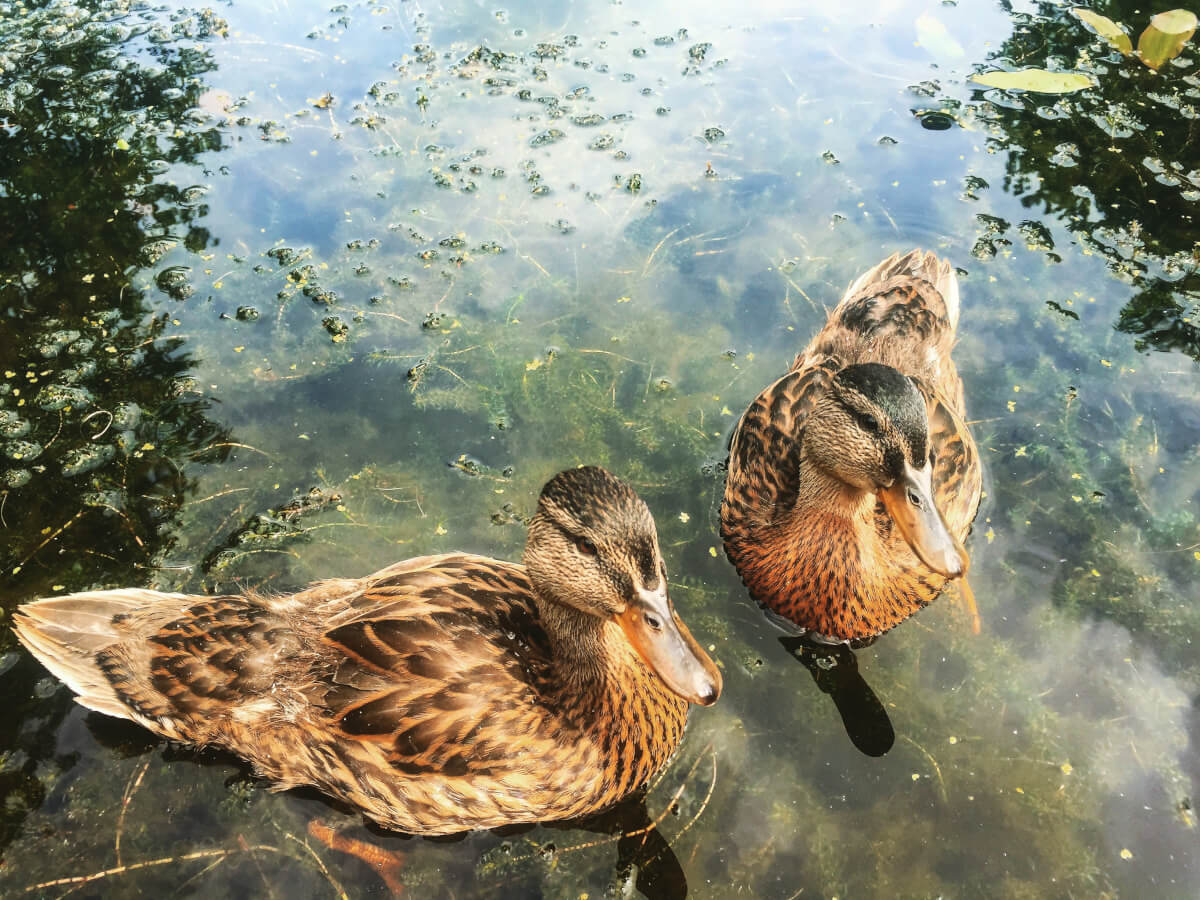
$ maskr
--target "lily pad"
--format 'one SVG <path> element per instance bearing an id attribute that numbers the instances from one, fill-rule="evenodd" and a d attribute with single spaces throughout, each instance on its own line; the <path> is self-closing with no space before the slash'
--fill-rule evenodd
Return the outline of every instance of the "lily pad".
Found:
<path id="1" fill-rule="evenodd" d="M 1176 9 L 1152 16 L 1149 25 L 1139 38 L 1138 47 L 1139 56 L 1146 65 L 1156 70 L 1165 63 L 1179 55 L 1197 28 L 1197 16 L 1188 10 Z"/>
<path id="2" fill-rule="evenodd" d="M 1113 46 L 1125 55 L 1131 55 L 1133 51 L 1132 43 L 1129 35 L 1125 33 L 1121 26 L 1110 19 L 1086 8 L 1073 8 L 1072 12 L 1083 22 L 1088 25 Z"/>
<path id="3" fill-rule="evenodd" d="M 1088 75 L 1074 72 L 1052 72 L 1041 69 L 1027 69 L 1016 72 L 996 71 L 971 75 L 970 80 L 985 86 L 1007 90 L 1017 90 L 1051 94 L 1062 94 L 1071 93 L 1094 86 L 1094 82 Z"/>

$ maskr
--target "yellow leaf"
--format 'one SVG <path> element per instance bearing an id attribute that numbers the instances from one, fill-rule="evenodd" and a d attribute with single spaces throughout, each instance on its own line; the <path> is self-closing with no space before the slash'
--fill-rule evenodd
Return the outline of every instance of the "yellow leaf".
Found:
<path id="1" fill-rule="evenodd" d="M 1138 55 L 1146 65 L 1156 70 L 1165 63 L 1179 55 L 1197 27 L 1197 18 L 1194 13 L 1181 9 L 1176 9 L 1153 16 L 1148 27 L 1139 38 L 1138 47 Z"/>
<path id="2" fill-rule="evenodd" d="M 1090 26 L 1111 45 L 1126 55 L 1130 55 L 1133 49 L 1130 37 L 1122 30 L 1121 26 L 1106 17 L 1086 8 L 1073 8 L 1072 11 L 1081 21 Z"/>
<path id="3" fill-rule="evenodd" d="M 1071 93 L 1094 86 L 1094 81 L 1087 74 L 1072 72 L 1052 72 L 1041 69 L 1027 69 L 1016 72 L 996 71 L 971 75 L 970 80 L 987 87 L 1051 94 L 1062 94 Z"/>

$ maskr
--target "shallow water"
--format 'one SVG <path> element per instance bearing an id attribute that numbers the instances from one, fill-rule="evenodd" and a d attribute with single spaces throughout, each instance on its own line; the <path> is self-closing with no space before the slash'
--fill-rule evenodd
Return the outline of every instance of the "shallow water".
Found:
<path id="1" fill-rule="evenodd" d="M 722 667 L 727 691 L 715 708 L 693 711 L 682 750 L 645 802 L 660 837 L 639 850 L 600 825 L 475 834 L 453 843 L 375 834 L 313 793 L 270 793 L 230 756 L 170 746 L 135 727 L 84 711 L 2 630 L 0 676 L 9 711 L 0 725 L 0 882 L 6 895 L 354 896 L 386 892 L 377 872 L 306 837 L 314 817 L 405 858 L 396 875 L 414 896 L 997 896 L 1198 896 L 1200 877 L 1193 799 L 1200 770 L 1198 550 L 1200 342 L 1200 172 L 1194 163 L 1200 88 L 1194 45 L 1157 73 L 1119 54 L 1055 4 L 738 4 L 736 11 L 606 2 L 499 5 L 407 2 L 239 4 L 206 11 L 115 2 L 0 4 L 0 554 L 5 612 L 34 597 L 123 584 L 208 593 L 369 572 L 397 559 L 456 548 L 517 559 L 540 484 L 564 466 L 599 462 L 632 481 L 655 513 L 677 608 Z M 853 277 L 886 255 L 915 245 L 937 250 L 959 266 L 964 306 L 956 357 L 985 466 L 985 498 L 968 546 L 984 630 L 978 637 L 949 595 L 856 656 L 802 666 L 745 594 L 716 537 L 725 441 L 737 413 L 787 366 Z M 1089 71 L 1098 86 L 1063 97 L 975 89 L 971 72 L 1028 66 Z M 1115 2 L 1097 9 L 1138 35 L 1150 13 Z M 608 830 L 635 829 L 640 811 L 624 809 Z"/>

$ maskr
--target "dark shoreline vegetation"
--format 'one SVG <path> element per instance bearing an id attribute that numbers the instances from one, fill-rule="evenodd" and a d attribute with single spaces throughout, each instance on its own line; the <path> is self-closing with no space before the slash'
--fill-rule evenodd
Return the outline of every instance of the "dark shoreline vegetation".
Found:
<path id="1" fill-rule="evenodd" d="M 715 708 L 693 713 L 681 753 L 641 807 L 589 826 L 477 834 L 449 844 L 374 833 L 310 792 L 271 794 L 230 756 L 169 746 L 136 728 L 85 712 L 0 628 L 0 683 L 10 701 L 0 728 L 0 892 L 60 897 L 82 875 L 92 896 L 155 893 L 350 895 L 379 889 L 378 871 L 307 837 L 315 817 L 405 858 L 393 875 L 411 891 L 474 896 L 724 895 L 737 883 L 761 896 L 1191 896 L 1200 883 L 1193 808 L 1200 769 L 1199 455 L 1200 75 L 1195 39 L 1156 71 L 1118 50 L 1063 7 L 962 2 L 900 12 L 876 29 L 818 11 L 746 10 L 747 21 L 615 5 L 301 4 L 281 9 L 91 1 L 0 3 L 0 594 L 5 615 L 31 598 L 118 585 L 201 592 L 296 587 L 319 577 L 363 574 L 396 559 L 457 548 L 517 559 L 541 483 L 561 467 L 595 462 L 631 481 L 655 513 L 676 607 L 722 668 L 727 692 Z M 878 759 L 854 752 L 824 668 L 803 671 L 738 583 L 715 533 L 727 434 L 749 398 L 787 367 L 853 276 L 888 253 L 921 244 L 955 261 L 963 284 L 963 321 L 956 355 L 985 469 L 985 499 L 968 546 L 985 632 L 976 638 L 948 596 L 842 666 L 854 665 L 895 728 L 895 745 Z M 1088 74 L 1094 86 L 1062 96 L 998 90 L 967 81 L 971 73 L 1034 67 Z M 1155 9 L 1107 2 L 1092 9 L 1137 35 Z M 627 836 L 650 817 L 658 824 L 650 851 Z"/>

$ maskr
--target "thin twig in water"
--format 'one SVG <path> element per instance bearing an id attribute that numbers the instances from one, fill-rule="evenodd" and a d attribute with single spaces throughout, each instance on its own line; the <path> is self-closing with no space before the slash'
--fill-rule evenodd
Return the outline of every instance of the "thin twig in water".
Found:
<path id="1" fill-rule="evenodd" d="M 140 787 L 151 760 L 147 759 L 140 769 L 127 783 L 122 799 L 121 808 L 116 827 L 114 847 L 116 862 L 119 867 L 122 863 L 121 854 L 121 843 L 126 813 L 134 795 Z"/>
<path id="2" fill-rule="evenodd" d="M 44 445 L 43 450 L 47 449 L 56 441 L 62 430 L 65 420 L 65 415 L 63 411 L 59 410 L 60 419 L 58 428 L 54 436 Z"/>
<path id="3" fill-rule="evenodd" d="M 925 756 L 934 769 L 937 778 L 939 789 L 939 795 L 944 803 L 947 799 L 946 790 L 940 767 L 934 757 L 923 747 L 907 735 L 903 735 L 903 738 Z"/>
<path id="4" fill-rule="evenodd" d="M 145 869 L 176 863 L 200 859 L 224 858 L 244 851 L 240 849 L 213 849 L 197 851 L 172 857 L 166 857 L 118 866 L 85 875 L 64 877 L 28 886 L 22 892 L 30 893 L 52 887 L 71 885 L 80 885 Z M 281 849 L 265 845 L 246 846 L 245 851 L 258 850 L 283 854 Z"/>
<path id="5" fill-rule="evenodd" d="M 97 440 L 105 434 L 111 426 L 114 419 L 114 414 L 107 410 L 99 409 L 90 413 L 81 420 L 81 424 L 85 423 L 95 416 L 104 414 L 108 416 L 107 422 L 101 431 L 91 436 L 89 440 Z"/>
<path id="6" fill-rule="evenodd" d="M 69 520 L 48 536 L 29 554 L 14 568 L 19 569 L 31 560 L 37 553 L 69 528 L 84 515 L 84 510 L 81 509 Z"/>
<path id="7" fill-rule="evenodd" d="M 230 447 L 246 449 L 263 455 L 269 459 L 272 458 L 271 454 L 249 445 L 236 442 L 218 442 L 193 452 L 190 457 L 194 458 L 204 453 L 217 448 Z"/>
<path id="8" fill-rule="evenodd" d="M 207 497 L 191 501 L 183 505 L 192 506 L 207 502 L 211 500 L 236 493 L 248 491 L 250 488 L 230 488 L 230 489 L 218 492 Z"/>
<path id="9" fill-rule="evenodd" d="M 306 842 L 289 833 L 285 833 L 285 837 L 300 845 L 309 855 L 315 862 L 320 871 L 334 889 L 339 900 L 349 900 L 348 894 L 339 882 L 334 878 L 321 858 Z"/>
<path id="10" fill-rule="evenodd" d="M 657 245 L 653 249 L 646 260 L 642 270 L 641 276 L 645 277 L 649 270 L 657 253 L 669 239 L 679 231 L 682 226 L 678 226 L 663 237 Z"/>

